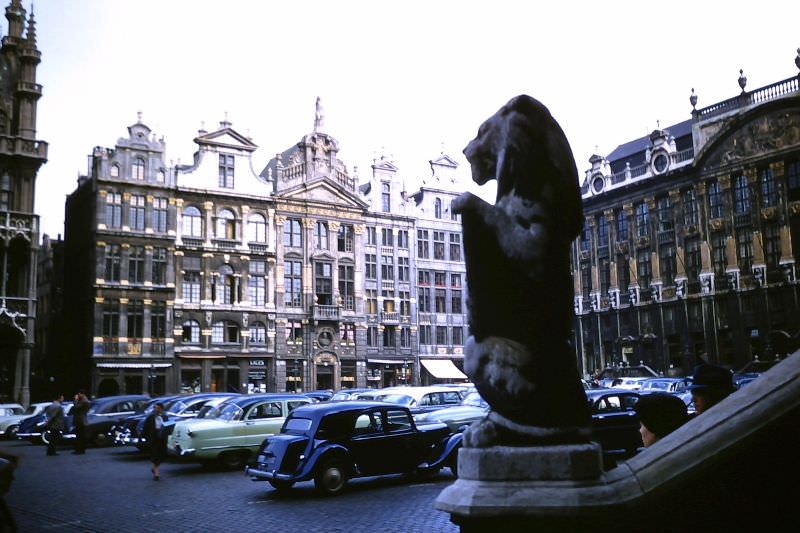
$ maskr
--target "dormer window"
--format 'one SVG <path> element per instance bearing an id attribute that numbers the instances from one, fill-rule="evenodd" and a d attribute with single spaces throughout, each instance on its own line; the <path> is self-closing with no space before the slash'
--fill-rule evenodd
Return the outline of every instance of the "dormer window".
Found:
<path id="1" fill-rule="evenodd" d="M 119 176 L 119 165 L 115 164 L 111 166 L 110 171 L 110 177 L 114 178 L 118 178 Z"/>
<path id="2" fill-rule="evenodd" d="M 159 169 L 156 174 L 156 178 L 157 182 L 162 183 L 165 181 L 165 170 L 163 169 Z"/>
<path id="3" fill-rule="evenodd" d="M 382 196 L 381 194 L 382 201 L 382 212 L 390 212 L 390 184 L 387 182 L 382 182 Z"/>
<path id="4" fill-rule="evenodd" d="M 234 188 L 234 155 L 219 154 L 219 187 L 231 189 Z"/>
<path id="5" fill-rule="evenodd" d="M 145 171 L 145 163 L 144 159 L 140 157 L 136 157 L 133 161 L 132 168 L 132 178 L 138 180 L 143 180 Z"/>
<path id="6" fill-rule="evenodd" d="M 442 201 L 440 198 L 436 198 L 435 201 L 434 210 L 434 214 L 436 219 L 441 219 L 442 217 Z"/>

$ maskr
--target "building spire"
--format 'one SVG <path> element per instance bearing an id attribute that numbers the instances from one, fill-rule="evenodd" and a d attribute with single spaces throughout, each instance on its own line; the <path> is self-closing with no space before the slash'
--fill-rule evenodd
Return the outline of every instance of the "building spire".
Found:
<path id="1" fill-rule="evenodd" d="M 25 11 L 21 4 L 21 0 L 11 0 L 10 4 L 5 11 L 5 16 L 8 21 L 8 37 L 16 39 L 21 39 L 25 23 Z"/>
<path id="2" fill-rule="evenodd" d="M 29 18 L 28 23 L 26 40 L 29 48 L 36 49 L 36 35 L 34 11 L 34 7 L 32 2 L 31 9 Z"/>
<path id="3" fill-rule="evenodd" d="M 315 107 L 315 111 L 314 132 L 322 131 L 322 129 L 324 126 L 324 110 L 321 103 L 321 98 L 317 95 Z"/>

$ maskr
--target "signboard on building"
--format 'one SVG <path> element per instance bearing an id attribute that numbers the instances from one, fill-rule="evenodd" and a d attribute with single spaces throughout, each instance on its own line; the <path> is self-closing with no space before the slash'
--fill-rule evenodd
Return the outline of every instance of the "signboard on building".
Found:
<path id="1" fill-rule="evenodd" d="M 248 381 L 260 381 L 266 379 L 266 367 L 264 359 L 250 359 L 249 364 Z"/>

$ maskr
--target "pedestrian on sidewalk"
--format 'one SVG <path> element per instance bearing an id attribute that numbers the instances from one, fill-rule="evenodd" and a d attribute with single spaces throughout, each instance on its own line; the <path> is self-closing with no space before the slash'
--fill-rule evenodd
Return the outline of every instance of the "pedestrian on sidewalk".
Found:
<path id="1" fill-rule="evenodd" d="M 65 420 L 62 403 L 64 399 L 63 394 L 59 394 L 55 398 L 53 402 L 45 409 L 45 425 L 44 430 L 47 436 L 47 450 L 46 455 L 51 456 L 57 455 L 56 448 L 61 439 L 61 435 L 65 428 Z"/>
<path id="2" fill-rule="evenodd" d="M 150 452 L 152 465 L 151 472 L 155 481 L 159 481 L 159 467 L 167 455 L 167 436 L 164 427 L 164 422 L 168 419 L 166 415 L 163 411 L 164 407 L 162 403 L 156 403 L 152 412 L 146 419 L 144 425 L 144 434 L 150 447 Z"/>
<path id="3" fill-rule="evenodd" d="M 73 423 L 76 439 L 74 454 L 84 454 L 86 447 L 86 427 L 88 423 L 87 414 L 90 407 L 90 403 L 86 395 L 85 391 L 81 390 L 75 396 L 75 401 L 71 413 L 73 417 Z"/>

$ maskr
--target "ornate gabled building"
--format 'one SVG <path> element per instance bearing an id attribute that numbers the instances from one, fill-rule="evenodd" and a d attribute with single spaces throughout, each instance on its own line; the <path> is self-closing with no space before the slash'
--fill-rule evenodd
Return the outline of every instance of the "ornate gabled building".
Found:
<path id="1" fill-rule="evenodd" d="M 422 383 L 429 383 L 434 379 L 464 379 L 463 368 L 463 345 L 467 337 L 466 294 L 466 271 L 462 241 L 462 230 L 460 217 L 451 210 L 451 203 L 465 189 L 456 176 L 457 162 L 443 152 L 438 158 L 429 161 L 432 173 L 417 191 L 407 196 L 413 205 L 411 212 L 416 221 L 415 269 L 419 358 Z"/>
<path id="2" fill-rule="evenodd" d="M 738 369 L 757 356 L 763 359 L 785 356 L 800 345 L 797 263 L 800 252 L 800 75 L 750 91 L 746 89 L 747 80 L 740 71 L 740 95 L 700 109 L 693 89 L 691 118 L 620 146 L 606 157 L 593 155 L 582 186 L 585 221 L 584 230 L 573 246 L 572 260 L 575 289 L 575 349 L 582 372 L 589 374 L 607 365 L 643 362 L 668 375 L 688 372 L 696 362 L 707 361 Z M 800 69 L 800 50 L 796 62 Z"/>
<path id="3" fill-rule="evenodd" d="M 259 391 L 274 390 L 274 373 L 276 308 L 274 289 L 276 248 L 274 220 L 274 203 L 270 198 L 271 184 L 259 177 L 253 170 L 252 154 L 258 148 L 249 138 L 237 132 L 227 118 L 211 133 L 201 129 L 194 141 L 198 146 L 192 165 L 178 165 L 175 171 L 177 218 L 177 234 L 175 240 L 176 281 L 174 313 L 175 381 L 170 391 Z"/>
<path id="4" fill-rule="evenodd" d="M 0 51 L 0 397 L 28 404 L 30 400 L 30 370 L 37 315 L 36 306 L 37 255 L 39 238 L 39 218 L 34 209 L 35 183 L 39 167 L 47 161 L 48 143 L 36 139 L 37 104 L 42 92 L 42 86 L 36 83 L 36 72 L 42 57 L 37 45 L 34 13 L 26 20 L 26 12 L 19 0 L 12 0 L 6 10 L 8 34 L 3 36 Z"/>
<path id="5" fill-rule="evenodd" d="M 66 382 L 61 390 L 74 390 L 82 386 L 103 395 L 149 391 L 156 393 L 171 389 L 167 384 L 172 378 L 172 311 L 175 282 L 173 262 L 176 218 L 173 177 L 164 160 L 165 143 L 141 122 L 141 115 L 136 123 L 128 127 L 128 136 L 119 139 L 114 149 L 95 147 L 90 157 L 87 175 L 79 177 L 77 189 L 67 197 L 65 227 L 65 266 L 70 282 L 65 285 L 65 298 L 71 309 L 65 317 L 69 324 L 67 345 L 71 355 L 71 374 L 63 377 Z"/>
<path id="6" fill-rule="evenodd" d="M 260 176 L 273 183 L 272 199 L 275 205 L 276 249 L 276 358 L 274 366 L 274 391 L 294 391 L 362 386 L 366 385 L 365 350 L 366 337 L 364 292 L 364 257 L 365 217 L 368 205 L 358 194 L 355 178 L 349 175 L 345 166 L 338 158 L 339 146 L 336 139 L 324 131 L 324 116 L 318 99 L 313 131 L 268 162 Z"/>

